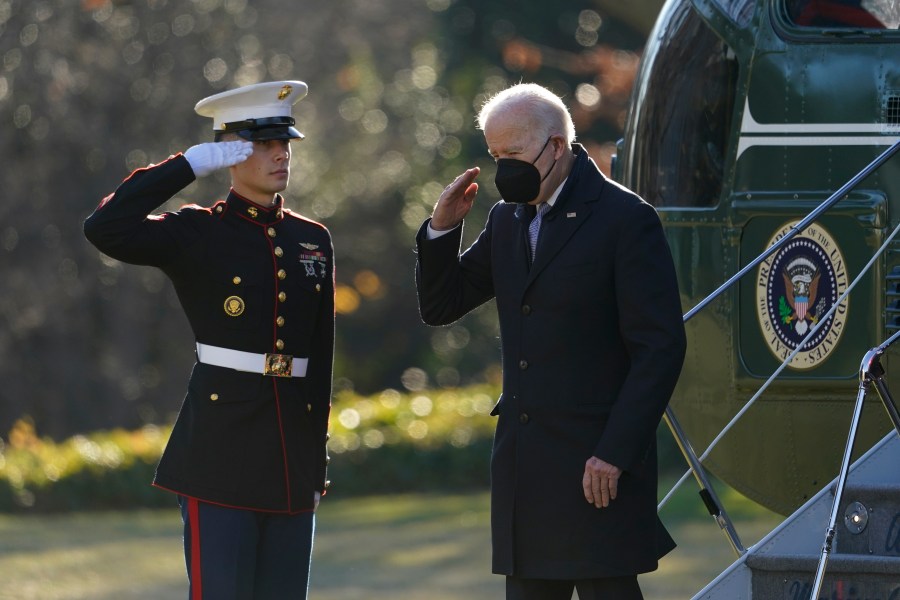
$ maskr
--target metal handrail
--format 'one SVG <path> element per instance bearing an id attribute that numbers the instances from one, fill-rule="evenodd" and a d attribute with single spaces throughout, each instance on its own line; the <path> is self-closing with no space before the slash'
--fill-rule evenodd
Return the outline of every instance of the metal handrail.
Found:
<path id="1" fill-rule="evenodd" d="M 860 368 L 858 393 L 839 474 L 836 482 L 832 508 L 811 592 L 810 600 L 818 600 L 823 584 L 828 560 L 836 533 L 836 525 L 844 491 L 849 474 L 850 462 L 862 413 L 864 399 L 869 388 L 874 386 L 896 431 L 900 435 L 900 416 L 896 402 L 890 393 L 884 381 L 885 370 L 880 361 L 881 356 L 900 338 L 900 332 L 896 332 L 880 345 L 870 350 L 864 355 Z"/>
<path id="2" fill-rule="evenodd" d="M 802 231 L 832 207 L 900 150 L 899 140 L 877 157 L 787 232 L 782 238 L 765 250 L 755 259 L 741 269 L 684 315 L 682 320 L 686 323 L 697 314 L 770 256 L 776 252 L 798 233 Z M 730 518 L 715 493 L 700 459 L 696 454 L 680 425 L 671 406 L 667 406 L 664 416 L 665 420 L 700 487 L 699 493 L 709 512 L 723 531 L 738 557 L 744 554 L 746 550 L 741 542 Z M 682 478 L 675 487 L 681 484 Z M 664 500 L 657 509 L 662 507 Z"/>
<path id="3" fill-rule="evenodd" d="M 786 356 L 781 365 L 777 368 L 712 441 L 699 459 L 701 463 L 707 458 L 715 447 L 769 387 L 769 386 L 793 360 L 794 358 L 828 321 L 833 314 L 845 301 L 856 287 L 900 233 L 900 224 L 898 224 L 869 261 L 860 271 L 846 289 L 828 311 L 821 315 L 818 321 L 809 331 L 793 351 Z M 680 486 L 691 472 L 689 469 L 676 484 L 663 501 L 662 505 L 670 497 L 675 489 Z"/>
<path id="4" fill-rule="evenodd" d="M 802 231 L 851 191 L 867 177 L 880 167 L 900 149 L 900 140 L 890 147 L 870 163 L 797 224 L 779 240 L 762 253 L 750 263 L 744 267 L 683 316 L 684 323 L 689 320 L 749 272 L 787 243 L 793 236 Z"/>

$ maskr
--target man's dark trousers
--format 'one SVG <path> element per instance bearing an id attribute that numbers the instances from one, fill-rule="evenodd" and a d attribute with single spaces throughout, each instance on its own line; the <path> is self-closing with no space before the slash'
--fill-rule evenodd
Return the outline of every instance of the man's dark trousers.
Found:
<path id="1" fill-rule="evenodd" d="M 513 577 L 506 577 L 506 600 L 572 600 L 573 592 L 577 590 L 579 600 L 644 600 L 636 576 L 626 576 L 573 581 L 566 580 L 528 579 Z"/>
<path id="2" fill-rule="evenodd" d="M 307 593 L 315 520 L 313 511 L 291 515 L 259 512 L 225 507 L 179 496 L 184 526 L 184 548 L 190 586 L 189 600 L 273 600 L 287 598 L 307 598 Z"/>

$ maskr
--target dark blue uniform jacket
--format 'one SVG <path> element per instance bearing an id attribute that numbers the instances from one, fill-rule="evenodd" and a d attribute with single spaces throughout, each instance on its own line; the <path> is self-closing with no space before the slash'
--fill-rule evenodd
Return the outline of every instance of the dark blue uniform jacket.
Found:
<path id="1" fill-rule="evenodd" d="M 198 363 L 194 366 L 184 401 L 153 482 L 156 486 L 199 499 L 233 507 L 284 513 L 313 510 L 314 492 L 324 492 L 326 484 L 326 438 L 330 406 L 334 336 L 334 280 L 333 249 L 327 229 L 284 208 L 280 195 L 273 209 L 262 208 L 233 193 L 210 208 L 188 205 L 176 212 L 149 215 L 196 178 L 181 154 L 160 164 L 135 171 L 84 223 L 85 236 L 103 253 L 126 263 L 159 267 L 172 281 L 197 342 L 252 353 L 276 353 L 309 358 L 307 377 L 279 378 Z"/>

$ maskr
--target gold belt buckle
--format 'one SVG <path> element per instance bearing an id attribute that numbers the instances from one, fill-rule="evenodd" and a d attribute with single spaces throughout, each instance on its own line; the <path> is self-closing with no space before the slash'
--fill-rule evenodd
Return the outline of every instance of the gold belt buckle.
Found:
<path id="1" fill-rule="evenodd" d="M 264 375 L 279 377 L 292 377 L 292 364 L 293 358 L 291 355 L 279 354 L 270 354 L 266 353 L 265 359 Z"/>

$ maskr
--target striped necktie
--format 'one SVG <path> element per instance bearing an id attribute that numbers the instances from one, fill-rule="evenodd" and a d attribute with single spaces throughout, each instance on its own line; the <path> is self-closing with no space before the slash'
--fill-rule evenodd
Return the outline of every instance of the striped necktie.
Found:
<path id="1" fill-rule="evenodd" d="M 530 223 L 528 230 L 531 253 L 531 260 L 534 261 L 540 227 L 543 215 L 549 207 L 549 203 L 543 202 L 537 206 L 537 211 L 535 216 Z"/>

